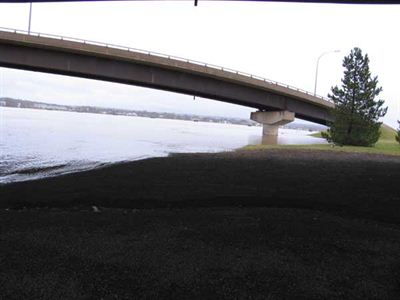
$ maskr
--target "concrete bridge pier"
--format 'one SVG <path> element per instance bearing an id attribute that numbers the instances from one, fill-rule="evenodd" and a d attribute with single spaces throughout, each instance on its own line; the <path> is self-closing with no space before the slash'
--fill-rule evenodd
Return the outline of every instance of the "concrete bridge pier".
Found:
<path id="1" fill-rule="evenodd" d="M 252 112 L 250 118 L 254 121 L 263 124 L 263 136 L 270 136 L 277 137 L 279 128 L 281 126 L 294 121 L 295 117 L 295 112 L 286 111 L 262 111 Z"/>

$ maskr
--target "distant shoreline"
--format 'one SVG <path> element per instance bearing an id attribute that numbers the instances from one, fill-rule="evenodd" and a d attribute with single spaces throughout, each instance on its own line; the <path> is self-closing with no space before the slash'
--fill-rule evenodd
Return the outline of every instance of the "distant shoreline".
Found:
<path id="1" fill-rule="evenodd" d="M 83 106 L 63 105 L 33 101 L 8 98 L 0 98 L 0 107 L 24 108 L 53 111 L 60 111 L 82 113 L 102 114 L 120 116 L 144 117 L 148 118 L 169 119 L 174 120 L 197 121 L 216 123 L 225 123 L 241 125 L 258 126 L 258 124 L 250 119 L 232 118 L 220 117 L 206 116 L 160 112 L 122 109 L 90 106 Z"/>
<path id="2" fill-rule="evenodd" d="M 63 105 L 40 102 L 2 97 L 4 98 L 0 98 L 0 107 L 23 108 L 37 109 L 53 111 L 62 111 L 82 113 L 104 114 L 111 115 L 128 116 L 152 118 L 178 120 L 183 120 L 187 121 L 216 123 L 252 126 L 259 126 L 261 125 L 249 119 L 230 117 L 207 116 L 187 114 L 182 114 L 163 112 L 158 112 L 109 108 L 90 106 L 81 106 Z M 293 129 L 317 131 L 323 130 L 324 126 L 313 124 L 289 124 L 284 127 L 288 129 Z"/>

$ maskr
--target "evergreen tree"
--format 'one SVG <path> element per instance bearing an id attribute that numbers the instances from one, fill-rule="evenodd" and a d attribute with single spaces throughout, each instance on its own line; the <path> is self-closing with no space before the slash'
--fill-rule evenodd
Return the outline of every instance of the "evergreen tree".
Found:
<path id="1" fill-rule="evenodd" d="M 377 121 L 387 113 L 387 107 L 383 109 L 384 100 L 375 100 L 382 90 L 378 85 L 378 76 L 372 77 L 369 68 L 369 59 L 367 54 L 363 57 L 361 49 L 356 47 L 352 49 L 349 55 L 343 58 L 343 66 L 345 69 L 341 89 L 337 86 L 331 88 L 332 93 L 327 96 L 335 102 L 335 107 L 332 111 L 334 120 L 330 125 L 330 129 L 323 135 L 328 141 L 340 145 L 372 146 L 376 143 L 380 135 L 380 127 L 382 123 Z"/>
<path id="2" fill-rule="evenodd" d="M 400 121 L 398 121 L 399 125 L 399 127 L 397 131 L 397 134 L 396 139 L 400 144 Z"/>

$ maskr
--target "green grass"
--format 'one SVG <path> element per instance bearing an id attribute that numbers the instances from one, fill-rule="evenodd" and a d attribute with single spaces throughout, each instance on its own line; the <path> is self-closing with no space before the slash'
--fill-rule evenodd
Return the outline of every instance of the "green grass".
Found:
<path id="1" fill-rule="evenodd" d="M 346 146 L 335 146 L 324 144 L 298 145 L 250 145 L 243 148 L 243 149 L 248 150 L 271 149 L 295 149 L 322 150 L 339 152 L 362 153 L 378 154 L 393 155 L 400 156 L 400 146 L 395 139 L 396 131 L 387 125 L 383 124 L 381 128 L 381 136 L 378 142 L 372 147 Z M 317 138 L 322 138 L 321 131 L 310 135 Z"/>
<path id="2" fill-rule="evenodd" d="M 380 141 L 384 141 L 391 142 L 395 141 L 396 132 L 394 129 L 389 126 L 385 124 L 382 124 L 381 129 L 381 134 L 379 142 Z M 321 132 L 317 132 L 310 135 L 310 136 L 318 138 L 322 138 L 322 136 Z"/>
<path id="3" fill-rule="evenodd" d="M 395 139 L 396 134 L 396 130 L 392 128 L 385 124 L 382 124 L 381 128 L 381 132 L 380 141 L 396 142 Z"/>
<path id="4" fill-rule="evenodd" d="M 322 134 L 321 133 L 323 132 L 317 132 L 309 135 L 316 138 L 322 138 Z"/>

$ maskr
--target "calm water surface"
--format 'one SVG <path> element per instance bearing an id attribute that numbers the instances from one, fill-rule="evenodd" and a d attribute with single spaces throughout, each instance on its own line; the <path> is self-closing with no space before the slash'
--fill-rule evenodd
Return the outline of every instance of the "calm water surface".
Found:
<path id="1" fill-rule="evenodd" d="M 253 127 L 238 125 L 210 123 L 175 120 L 155 119 L 136 117 L 38 110 L 0 107 L 0 183 L 4 183 L 34 179 L 89 169 L 116 162 L 136 160 L 151 157 L 165 156 L 173 152 L 212 152 L 225 151 L 260 142 L 262 127 Z M 277 142 L 284 144 L 297 144 L 318 143 L 324 141 L 309 136 L 307 131 L 282 129 Z"/>

